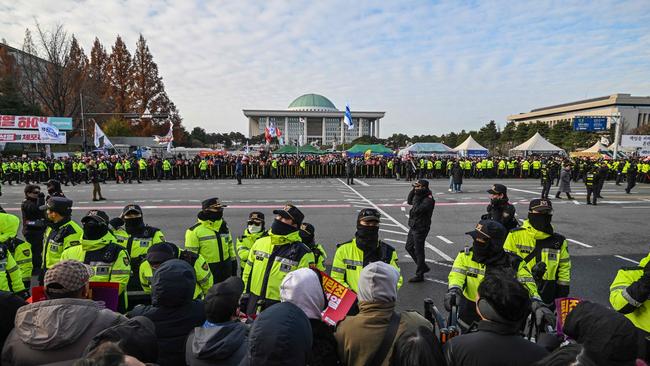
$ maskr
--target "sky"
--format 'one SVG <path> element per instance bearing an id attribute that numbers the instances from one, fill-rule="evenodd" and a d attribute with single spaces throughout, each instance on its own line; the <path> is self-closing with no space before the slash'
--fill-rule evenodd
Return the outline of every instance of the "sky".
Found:
<path id="1" fill-rule="evenodd" d="M 45 30 L 61 24 L 78 39 L 88 55 L 95 36 L 109 49 L 119 33 L 133 52 L 139 34 L 143 34 L 158 65 L 166 90 L 181 112 L 187 130 L 199 125 L 209 132 L 247 131 L 247 121 L 241 109 L 285 109 L 294 98 L 306 93 L 324 94 L 341 110 L 349 103 L 354 115 L 355 110 L 386 111 L 381 128 L 382 138 L 394 133 L 417 134 L 438 134 L 479 128 L 492 119 L 503 128 L 508 115 L 525 112 L 534 108 L 616 93 L 650 96 L 650 0 L 620 1 L 409 1 L 269 0 L 251 1 L 55 0 L 0 0 L 0 37 L 20 49 L 26 28 L 34 29 L 37 20 Z"/>

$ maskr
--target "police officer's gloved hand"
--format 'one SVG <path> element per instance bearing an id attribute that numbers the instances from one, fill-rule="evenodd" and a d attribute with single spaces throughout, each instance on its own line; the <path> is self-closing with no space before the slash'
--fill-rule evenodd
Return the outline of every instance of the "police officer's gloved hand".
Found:
<path id="1" fill-rule="evenodd" d="M 461 293 L 460 289 L 454 287 L 449 290 L 445 295 L 444 300 L 444 306 L 447 311 L 451 311 L 452 307 L 454 306 L 458 306 L 460 302 L 460 299 Z"/>
<path id="2" fill-rule="evenodd" d="M 533 315 L 535 318 L 538 329 L 545 325 L 548 325 L 555 328 L 556 323 L 556 319 L 555 315 L 545 304 L 540 301 L 533 301 L 532 306 Z"/>
<path id="3" fill-rule="evenodd" d="M 115 217 L 109 221 L 109 225 L 111 229 L 117 229 L 121 227 L 125 224 L 123 219 L 119 217 Z"/>

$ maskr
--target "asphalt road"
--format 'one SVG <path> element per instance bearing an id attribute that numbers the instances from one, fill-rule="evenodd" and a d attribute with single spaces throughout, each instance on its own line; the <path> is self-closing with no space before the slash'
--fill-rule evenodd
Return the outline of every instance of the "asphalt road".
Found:
<path id="1" fill-rule="evenodd" d="M 427 240 L 427 259 L 432 269 L 423 283 L 411 284 L 405 281 L 414 274 L 415 267 L 404 249 L 409 207 L 405 201 L 410 188 L 408 182 L 383 179 L 364 179 L 349 187 L 342 179 L 308 179 L 304 180 L 246 180 L 240 187 L 232 180 L 147 182 L 121 185 L 110 183 L 101 185 L 107 201 L 92 202 L 92 185 L 63 187 L 65 194 L 75 201 L 74 218 L 78 221 L 88 209 L 102 208 L 112 217 L 117 216 L 126 204 L 137 203 L 143 207 L 146 222 L 163 230 L 168 240 L 183 245 L 185 229 L 194 224 L 202 200 L 211 197 L 219 197 L 229 205 L 224 216 L 234 236 L 240 235 L 244 228 L 248 213 L 252 211 L 263 211 L 270 223 L 273 210 L 291 201 L 305 213 L 306 220 L 316 227 L 316 240 L 323 244 L 329 256 L 325 263 L 330 265 L 337 244 L 349 240 L 354 234 L 357 211 L 366 207 L 379 208 L 383 214 L 380 237 L 397 249 L 405 282 L 399 293 L 399 308 L 421 310 L 423 297 L 431 297 L 441 307 L 451 263 L 458 252 L 471 243 L 464 233 L 471 230 L 484 212 L 489 199 L 486 191 L 493 183 L 500 182 L 508 185 L 510 199 L 517 209 L 521 218 L 525 218 L 528 201 L 539 196 L 541 189 L 535 180 L 465 180 L 462 193 L 449 193 L 447 179 L 431 180 L 431 187 L 437 202 L 431 230 Z M 647 254 L 650 249 L 648 234 L 650 223 L 650 185 L 638 185 L 630 196 L 623 192 L 624 187 L 607 183 L 602 193 L 605 198 L 595 207 L 586 205 L 584 184 L 573 184 L 575 201 L 553 199 L 555 230 L 569 238 L 569 248 L 572 259 L 572 295 L 608 304 L 608 288 L 619 267 L 633 265 Z M 8 212 L 19 215 L 24 186 L 5 186 L 0 203 Z"/>

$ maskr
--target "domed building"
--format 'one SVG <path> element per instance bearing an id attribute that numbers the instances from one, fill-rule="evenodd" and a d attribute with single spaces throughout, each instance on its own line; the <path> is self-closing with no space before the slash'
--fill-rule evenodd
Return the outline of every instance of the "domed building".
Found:
<path id="1" fill-rule="evenodd" d="M 365 111 L 351 111 L 354 126 L 351 130 L 344 123 L 344 109 L 340 110 L 327 98 L 318 94 L 304 94 L 291 102 L 286 110 L 268 110 L 244 109 L 243 113 L 249 119 L 249 137 L 264 134 L 265 128 L 274 125 L 280 129 L 286 144 L 295 144 L 298 140 L 306 144 L 314 142 L 323 145 L 341 144 L 342 140 L 348 143 L 361 136 L 372 136 L 379 137 L 380 129 L 380 119 L 384 117 L 385 112 Z"/>

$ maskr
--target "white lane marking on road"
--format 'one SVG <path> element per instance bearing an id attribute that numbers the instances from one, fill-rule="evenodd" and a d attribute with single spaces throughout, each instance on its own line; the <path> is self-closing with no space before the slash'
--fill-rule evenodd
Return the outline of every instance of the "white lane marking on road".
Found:
<path id="1" fill-rule="evenodd" d="M 429 263 L 434 263 L 434 264 L 450 268 L 454 267 L 450 264 L 445 262 L 436 261 L 432 259 L 425 258 L 425 261 Z M 404 257 L 409 259 L 413 259 L 412 258 L 409 254 L 405 254 Z"/>
<path id="2" fill-rule="evenodd" d="M 650 206 L 624 206 L 621 208 L 626 209 L 650 209 Z"/>
<path id="3" fill-rule="evenodd" d="M 509 187 L 508 188 L 509 190 L 521 192 L 528 193 L 536 195 L 540 195 L 540 192 L 536 192 L 527 190 L 520 189 Z"/>
<path id="4" fill-rule="evenodd" d="M 428 278 L 430 277 L 425 277 L 426 282 L 427 281 L 436 283 L 445 285 L 446 287 L 448 284 L 448 282 L 436 279 Z"/>
<path id="5" fill-rule="evenodd" d="M 396 231 L 385 229 L 381 229 L 380 227 L 379 231 L 395 234 L 404 235 L 408 235 L 407 233 L 403 232 Z"/>
<path id="6" fill-rule="evenodd" d="M 403 244 L 406 244 L 406 241 L 393 239 L 388 238 L 384 238 L 381 240 L 392 242 Z"/>
<path id="7" fill-rule="evenodd" d="M 382 226 L 398 227 L 399 227 L 398 225 L 390 223 L 381 223 Z"/>
<path id="8" fill-rule="evenodd" d="M 576 205 L 580 205 L 580 203 L 576 200 L 571 201 Z"/>
<path id="9" fill-rule="evenodd" d="M 370 208 L 366 205 L 353 205 L 353 207 L 360 208 Z"/>
<path id="10" fill-rule="evenodd" d="M 362 199 L 372 206 L 390 220 L 394 223 L 398 225 L 400 228 L 406 232 L 408 232 L 408 228 L 402 224 L 383 210 L 378 206 L 357 191 L 353 188 L 344 184 L 344 181 L 339 178 L 336 179 L 341 183 L 345 185 L 350 190 L 355 193 Z M 444 259 L 448 261 L 453 261 L 453 259 L 449 256 L 434 246 L 429 243 L 425 241 L 425 244 L 427 247 L 435 252 Z"/>
<path id="11" fill-rule="evenodd" d="M 627 261 L 635 264 L 639 264 L 639 262 L 629 258 L 622 256 L 618 255 L 614 255 L 614 257 L 616 257 L 625 261 Z"/>
<path id="12" fill-rule="evenodd" d="M 407 211 L 405 209 L 405 207 L 400 207 L 401 211 L 403 212 Z"/>
<path id="13" fill-rule="evenodd" d="M 588 248 L 592 248 L 593 246 L 577 241 L 573 239 L 565 239 L 568 241 L 582 246 Z"/>
<path id="14" fill-rule="evenodd" d="M 435 236 L 439 239 L 448 244 L 452 244 L 454 243 L 450 240 L 444 237 L 445 236 L 437 235 L 439 236 Z"/>
<path id="15" fill-rule="evenodd" d="M 369 184 L 359 179 L 355 179 L 355 181 L 359 183 L 363 186 L 370 186 Z"/>

